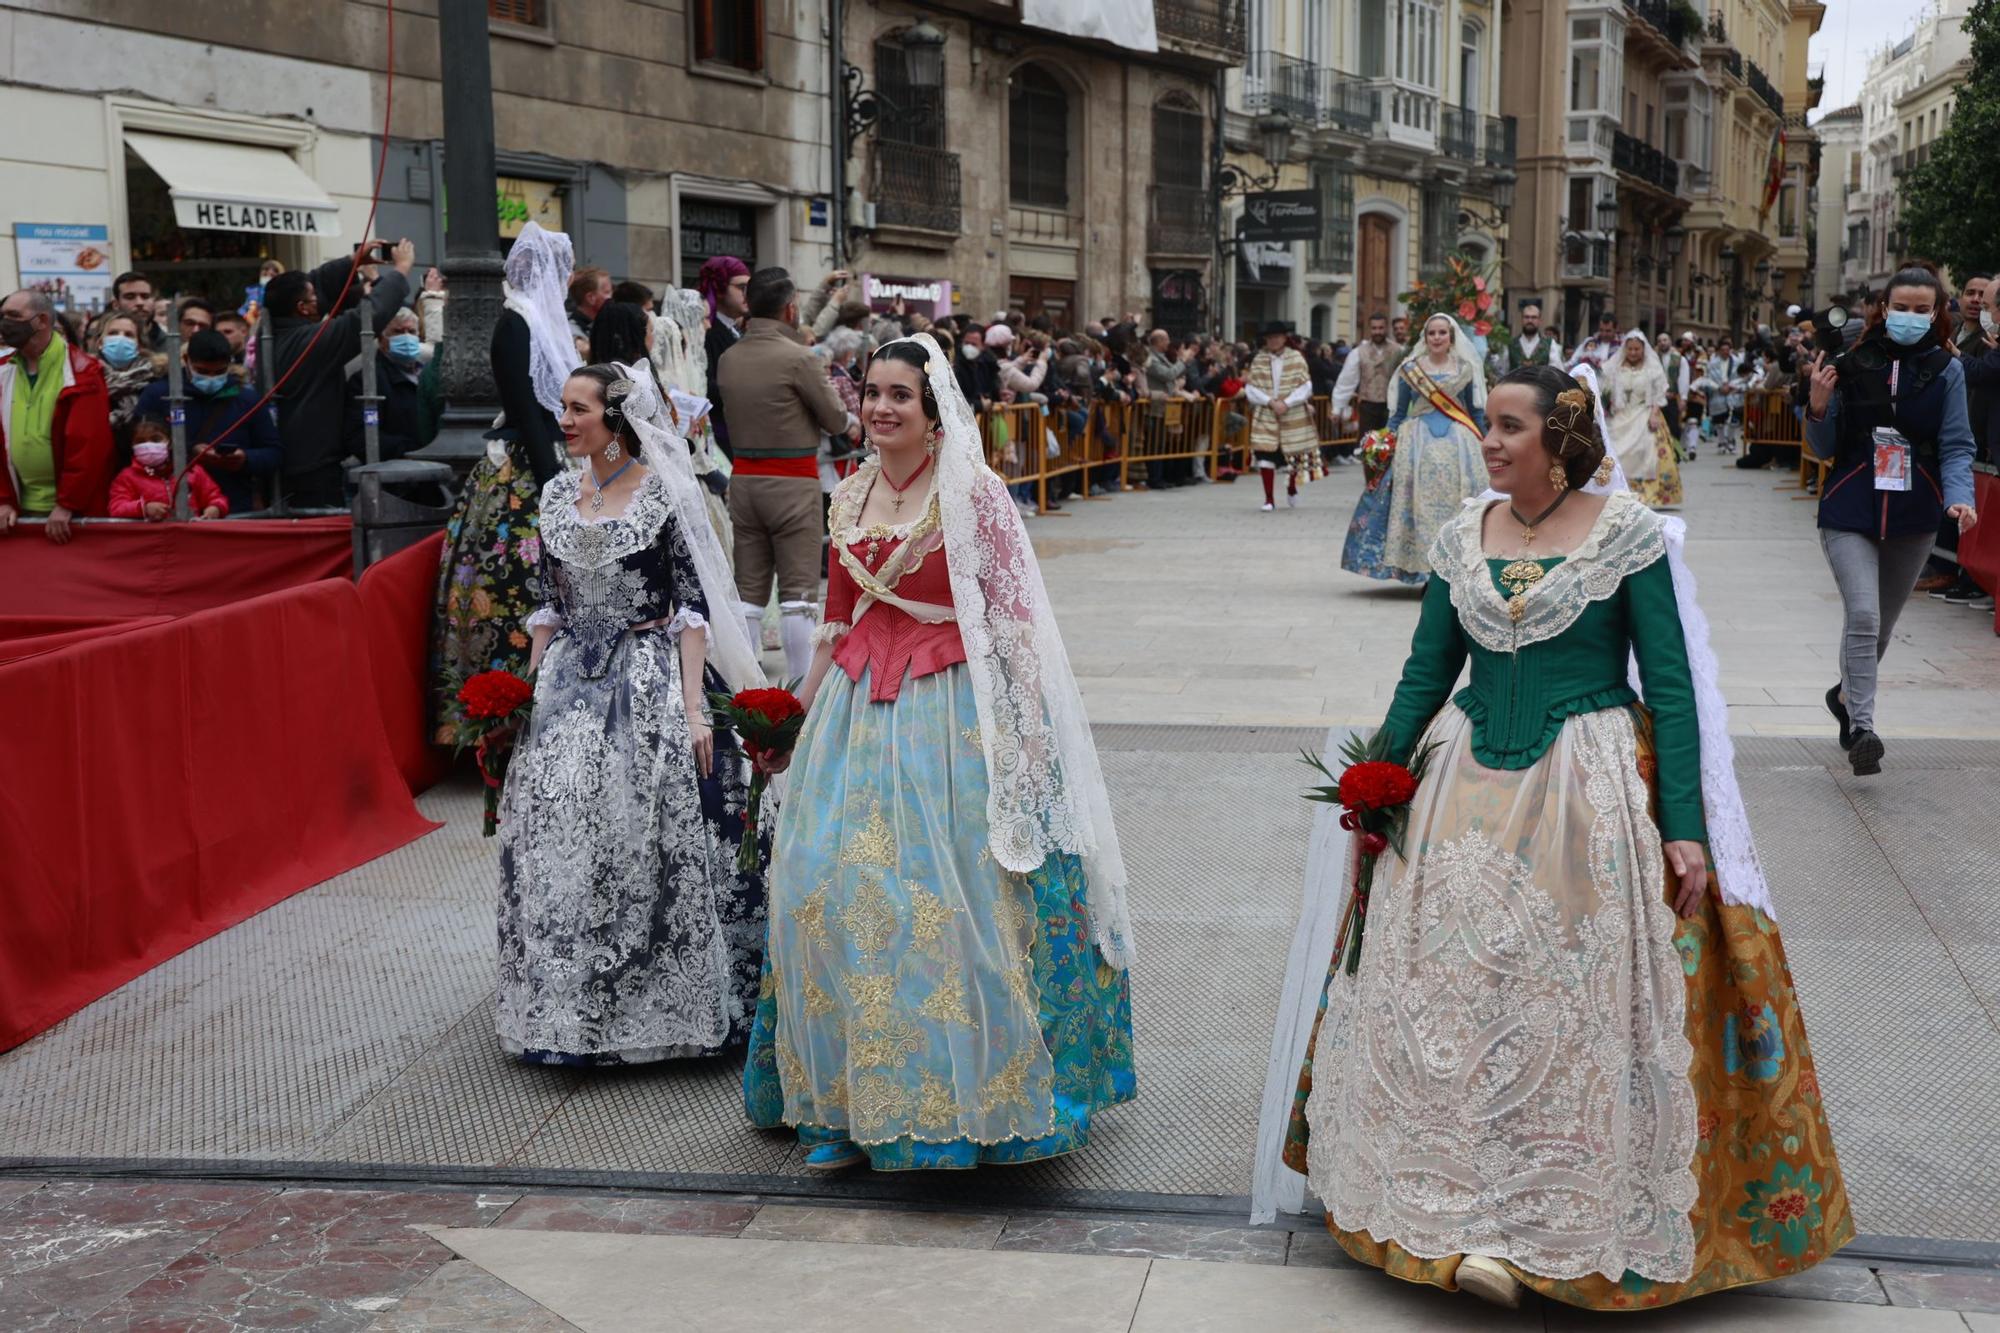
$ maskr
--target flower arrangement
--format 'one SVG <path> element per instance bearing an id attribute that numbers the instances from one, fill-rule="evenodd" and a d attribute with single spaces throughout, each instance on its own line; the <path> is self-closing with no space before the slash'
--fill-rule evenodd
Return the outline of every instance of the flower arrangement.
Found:
<path id="1" fill-rule="evenodd" d="M 451 725 L 457 749 L 472 748 L 485 786 L 482 834 L 491 838 L 498 830 L 498 802 L 516 735 L 532 709 L 533 687 L 529 682 L 506 670 L 492 670 L 471 675 L 458 692 L 460 718 Z"/>
<path id="2" fill-rule="evenodd" d="M 737 863 L 739 873 L 753 873 L 763 866 L 759 834 L 761 806 L 770 776 L 793 751 L 805 718 L 805 708 L 791 687 L 743 690 L 733 695 L 717 692 L 710 694 L 710 704 L 718 723 L 734 731 L 752 765 L 752 779 L 748 794 L 744 831 Z"/>
<path id="3" fill-rule="evenodd" d="M 1405 857 L 1403 840 L 1410 809 L 1437 743 L 1422 746 L 1407 766 L 1389 759 L 1389 737 L 1380 730 L 1365 740 L 1354 735 L 1341 747 L 1345 766 L 1337 778 L 1318 756 L 1303 754 L 1305 762 L 1330 782 L 1307 791 L 1307 799 L 1342 806 L 1340 825 L 1351 833 L 1353 885 L 1335 944 L 1334 958 L 1345 956 L 1345 969 L 1351 977 L 1358 968 L 1367 909 L 1375 868 L 1383 853 L 1393 848 L 1399 857 Z"/>
<path id="4" fill-rule="evenodd" d="M 1397 446 L 1396 436 L 1392 430 L 1384 428 L 1368 432 L 1362 439 L 1358 451 L 1364 466 L 1365 489 L 1373 492 L 1387 475 L 1392 464 Z"/>
<path id="5" fill-rule="evenodd" d="M 1407 305 L 1413 331 L 1421 328 L 1422 321 L 1439 312 L 1452 314 L 1479 338 L 1497 337 L 1503 341 L 1511 336 L 1504 319 L 1505 309 L 1491 265 L 1484 267 L 1461 251 L 1449 255 L 1443 268 L 1423 278 L 1399 298 Z"/>

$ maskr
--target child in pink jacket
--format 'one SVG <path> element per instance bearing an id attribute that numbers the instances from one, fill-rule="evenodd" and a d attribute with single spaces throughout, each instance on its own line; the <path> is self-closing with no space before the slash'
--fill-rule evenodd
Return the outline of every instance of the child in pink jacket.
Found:
<path id="1" fill-rule="evenodd" d="M 133 462 L 114 477 L 110 490 L 109 513 L 112 518 L 164 521 L 172 516 L 172 468 L 167 430 L 156 421 L 142 421 L 133 429 Z M 227 515 L 228 503 L 220 489 L 204 468 L 197 466 L 189 469 L 186 479 L 191 508 L 198 519 L 216 519 Z"/>

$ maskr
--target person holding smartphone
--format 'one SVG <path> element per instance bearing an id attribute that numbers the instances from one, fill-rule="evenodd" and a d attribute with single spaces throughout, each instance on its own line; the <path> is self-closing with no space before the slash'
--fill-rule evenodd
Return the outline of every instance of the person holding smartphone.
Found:
<path id="1" fill-rule="evenodd" d="M 295 506 L 340 508 L 347 504 L 344 474 L 347 364 L 360 355 L 363 345 L 358 303 L 365 298 L 372 306 L 371 330 L 381 331 L 410 298 L 409 275 L 415 263 L 415 246 L 407 238 L 394 243 L 370 238 L 350 256 L 333 260 L 311 272 L 293 271 L 274 276 L 265 293 L 274 336 L 273 382 L 283 381 L 275 396 L 288 499 Z M 360 272 L 349 285 L 351 270 L 384 264 L 364 298 Z M 344 290 L 348 292 L 339 310 L 332 308 Z M 315 340 L 322 321 L 330 326 Z"/>

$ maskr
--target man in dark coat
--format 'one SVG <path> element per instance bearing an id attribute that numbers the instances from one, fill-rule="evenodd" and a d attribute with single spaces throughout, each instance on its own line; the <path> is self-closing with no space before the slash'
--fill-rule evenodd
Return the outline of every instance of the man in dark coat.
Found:
<path id="1" fill-rule="evenodd" d="M 708 391 L 712 406 L 709 418 L 717 445 L 726 457 L 735 458 L 725 413 L 726 405 L 718 374 L 721 355 L 740 339 L 747 314 L 747 291 L 751 276 L 748 266 L 741 260 L 731 256 L 718 256 L 705 262 L 698 276 L 697 289 L 707 300 L 711 318 L 705 336 Z"/>
<path id="2" fill-rule="evenodd" d="M 362 255 L 378 253 L 387 243 L 369 240 L 351 257 L 333 260 L 310 273 L 291 271 L 274 278 L 265 296 L 274 334 L 273 377 L 283 383 L 276 396 L 289 502 L 296 506 L 345 507 L 346 499 L 343 460 L 346 454 L 346 367 L 363 349 L 359 300 L 372 305 L 372 329 L 382 330 L 409 298 L 409 275 L 414 263 L 414 245 L 405 238 L 392 247 L 390 268 L 380 272 L 370 293 L 361 296 L 361 276 L 357 274 L 345 305 L 328 320 L 324 333 L 313 342 L 323 311 L 331 309 L 348 280 L 349 270 Z"/>

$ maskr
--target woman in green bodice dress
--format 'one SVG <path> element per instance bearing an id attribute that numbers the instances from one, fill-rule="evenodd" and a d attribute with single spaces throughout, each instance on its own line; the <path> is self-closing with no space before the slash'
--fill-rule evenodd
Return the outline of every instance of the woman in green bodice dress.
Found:
<path id="1" fill-rule="evenodd" d="M 1706 628 L 1678 550 L 1685 530 L 1604 481 L 1613 475 L 1592 391 L 1552 367 L 1523 367 L 1491 392 L 1483 456 L 1495 488 L 1441 530 L 1410 656 L 1384 725 L 1398 761 L 1433 746 L 1401 846 L 1378 865 L 1358 970 L 1329 966 L 1283 1157 L 1325 1202 L 1329 1229 L 1348 1254 L 1398 1276 L 1513 1304 L 1524 1284 L 1560 1301 L 1592 1308 L 1643 1308 L 1799 1271 L 1844 1245 L 1854 1229 L 1795 995 L 1742 805 Z M 1470 684 L 1452 693 L 1469 660 Z"/>

